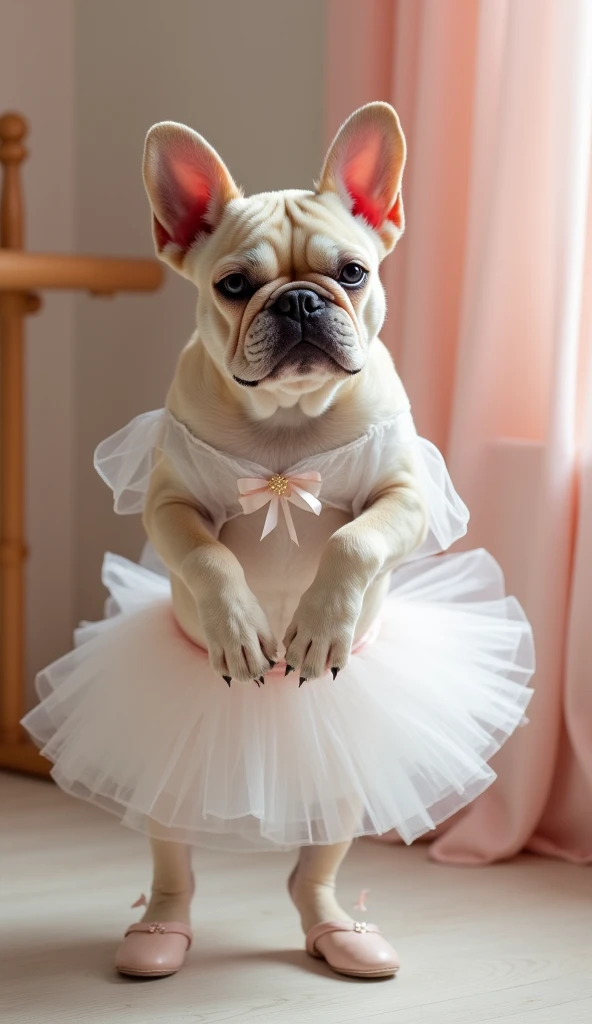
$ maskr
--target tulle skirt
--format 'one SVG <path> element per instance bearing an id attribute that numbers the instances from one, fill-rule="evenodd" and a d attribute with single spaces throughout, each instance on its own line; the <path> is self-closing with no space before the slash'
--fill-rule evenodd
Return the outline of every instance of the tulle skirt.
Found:
<path id="1" fill-rule="evenodd" d="M 280 849 L 307 844 L 325 844 L 396 829 L 407 844 L 474 799 L 496 779 L 488 760 L 522 722 L 532 691 L 527 684 L 535 667 L 531 631 L 518 601 L 505 595 L 501 570 L 485 551 L 475 551 L 412 562 L 395 571 L 374 640 L 356 653 L 334 681 L 329 673 L 302 686 L 279 665 L 265 677 L 265 686 L 233 684 L 231 688 L 210 668 L 206 653 L 187 639 L 175 621 L 167 578 L 112 555 L 105 558 L 104 579 L 121 612 L 114 617 L 78 629 L 75 649 L 38 675 L 37 686 L 41 703 L 24 718 L 24 725 L 53 765 L 53 777 L 63 789 L 116 813 L 125 824 L 154 836 L 221 848 Z"/>

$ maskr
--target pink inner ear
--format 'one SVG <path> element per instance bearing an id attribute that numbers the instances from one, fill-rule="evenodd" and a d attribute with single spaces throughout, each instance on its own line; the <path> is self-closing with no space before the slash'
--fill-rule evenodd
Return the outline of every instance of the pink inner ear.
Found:
<path id="1" fill-rule="evenodd" d="M 348 187 L 347 190 L 353 201 L 352 209 L 351 213 L 355 216 L 361 215 L 368 224 L 373 228 L 377 230 L 384 221 L 384 211 L 381 205 L 371 199 L 369 196 L 355 193 L 352 188 Z"/>
<path id="2" fill-rule="evenodd" d="M 385 198 L 381 191 L 380 170 L 383 157 L 382 149 L 383 141 L 379 133 L 368 131 L 363 140 L 356 140 L 358 149 L 346 158 L 342 174 L 346 190 L 352 201 L 352 215 L 362 216 L 370 226 L 376 230 L 388 219 L 400 228 L 402 222 L 400 197 L 398 197 L 390 211 L 386 207 Z"/>
<path id="3" fill-rule="evenodd" d="M 399 230 L 402 226 L 402 207 L 400 194 L 397 198 L 390 211 L 386 212 L 383 203 L 374 199 L 370 195 L 355 191 L 354 187 L 346 182 L 347 191 L 352 199 L 352 214 L 356 216 L 361 215 L 364 219 L 373 229 L 378 230 L 386 220 L 392 222 Z"/>
<path id="4" fill-rule="evenodd" d="M 174 160 L 162 188 L 162 198 L 163 208 L 168 212 L 167 220 L 170 225 L 170 230 L 155 217 L 154 228 L 157 245 L 162 250 L 170 241 L 184 251 L 189 249 L 198 235 L 211 233 L 212 229 L 206 218 L 211 199 L 211 183 L 201 170 L 183 161 Z"/>

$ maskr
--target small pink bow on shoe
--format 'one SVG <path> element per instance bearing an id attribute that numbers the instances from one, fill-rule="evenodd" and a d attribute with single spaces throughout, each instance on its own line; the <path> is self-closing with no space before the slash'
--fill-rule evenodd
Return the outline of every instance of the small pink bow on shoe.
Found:
<path id="1" fill-rule="evenodd" d="M 318 498 L 321 488 L 321 475 L 317 472 L 312 471 L 295 476 L 286 476 L 279 474 L 274 474 L 267 479 L 262 477 L 242 478 L 237 481 L 240 495 L 239 500 L 245 514 L 249 514 L 256 511 L 269 502 L 269 508 L 262 533 L 261 540 L 277 526 L 279 515 L 279 508 L 281 504 L 291 540 L 299 545 L 290 509 L 289 503 L 319 516 L 322 506 Z"/>
<path id="2" fill-rule="evenodd" d="M 353 906 L 354 909 L 359 910 L 363 912 L 367 911 L 366 899 L 371 890 L 367 889 L 362 889 L 359 898 Z"/>

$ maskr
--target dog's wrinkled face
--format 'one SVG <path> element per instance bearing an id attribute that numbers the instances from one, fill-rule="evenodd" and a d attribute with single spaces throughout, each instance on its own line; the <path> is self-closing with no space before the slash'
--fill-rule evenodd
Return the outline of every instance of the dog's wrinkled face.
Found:
<path id="1" fill-rule="evenodd" d="M 351 217 L 336 198 L 301 192 L 280 192 L 231 201 L 215 234 L 188 261 L 190 272 L 199 289 L 198 318 L 206 344 L 215 344 L 213 355 L 221 357 L 234 379 L 244 386 L 272 388 L 288 385 L 303 390 L 329 378 L 345 378 L 362 370 L 369 341 L 377 332 L 384 316 L 384 294 L 378 278 L 378 251 L 369 233 Z"/>
<path id="2" fill-rule="evenodd" d="M 239 387 L 295 396 L 344 381 L 363 370 L 370 343 L 380 330 L 385 314 L 384 292 L 378 276 L 379 262 L 394 245 L 404 228 L 400 189 L 405 153 L 404 141 L 395 112 L 387 104 L 371 104 L 351 116 L 330 148 L 316 192 L 284 191 L 243 198 L 222 161 L 203 139 L 187 128 L 168 122 L 155 126 L 147 136 L 144 176 L 154 215 L 154 235 L 158 255 L 198 286 L 198 324 L 201 339 L 216 363 Z"/>

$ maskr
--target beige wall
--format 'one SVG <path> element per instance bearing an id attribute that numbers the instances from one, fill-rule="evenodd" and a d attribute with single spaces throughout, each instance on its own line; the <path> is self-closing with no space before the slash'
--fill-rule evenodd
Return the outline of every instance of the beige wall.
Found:
<path id="1" fill-rule="evenodd" d="M 320 166 L 322 154 L 324 18 L 326 0 L 103 0 L 77 6 L 77 247 L 101 253 L 151 253 L 149 215 L 140 175 L 143 138 L 150 124 L 163 119 L 183 120 L 204 134 L 220 151 L 238 182 L 249 192 L 281 187 L 309 187 Z M 100 615 L 103 596 L 99 581 L 101 558 L 107 548 L 136 558 L 141 548 L 142 532 L 138 517 L 117 517 L 112 513 L 110 494 L 92 470 L 92 451 L 97 442 L 139 412 L 162 404 L 178 351 L 190 335 L 194 321 L 194 297 L 191 285 L 171 275 L 164 290 L 153 297 L 132 297 L 100 302 L 83 297 L 77 301 L 76 344 L 76 613 L 80 618 Z"/>
<path id="2" fill-rule="evenodd" d="M 70 642 L 73 613 L 73 515 L 75 502 L 73 468 L 73 385 L 74 307 L 72 295 L 46 293 L 42 312 L 27 321 L 27 437 L 28 445 L 26 517 L 30 556 L 27 573 L 28 677 L 30 682 L 37 669 L 64 651 Z M 74 0 L 0 0 L 0 111 L 11 109 L 24 113 L 31 123 L 30 156 L 24 171 L 28 248 L 43 250 L 71 251 L 75 244 L 74 195 Z"/>

